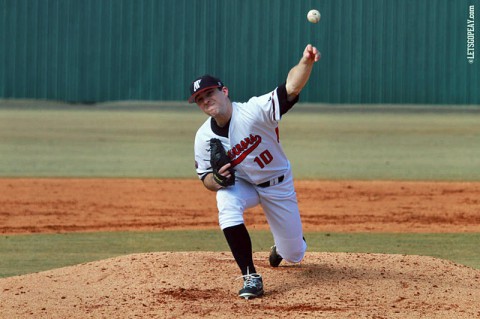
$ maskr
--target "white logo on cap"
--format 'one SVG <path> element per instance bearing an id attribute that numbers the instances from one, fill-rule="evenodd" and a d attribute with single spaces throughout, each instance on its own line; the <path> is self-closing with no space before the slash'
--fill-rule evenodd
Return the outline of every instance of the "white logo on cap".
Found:
<path id="1" fill-rule="evenodd" d="M 200 87 L 200 85 L 201 79 L 200 79 L 194 82 L 194 92 L 198 90 Z"/>

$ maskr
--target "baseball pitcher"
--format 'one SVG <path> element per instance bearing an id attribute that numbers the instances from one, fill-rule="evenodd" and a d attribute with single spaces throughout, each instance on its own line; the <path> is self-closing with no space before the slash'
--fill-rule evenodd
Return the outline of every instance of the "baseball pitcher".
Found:
<path id="1" fill-rule="evenodd" d="M 283 150 L 279 136 L 279 124 L 284 114 L 288 112 L 299 99 L 299 94 L 309 79 L 314 63 L 320 59 L 320 54 L 316 47 L 308 44 L 305 48 L 298 64 L 289 71 L 286 81 L 267 94 L 252 98 L 244 103 L 232 102 L 229 97 L 229 89 L 218 79 L 209 75 L 204 75 L 194 80 L 190 86 L 190 103 L 195 103 L 209 117 L 197 131 L 194 148 L 197 175 L 207 189 L 216 192 L 219 223 L 244 280 L 243 287 L 239 292 L 240 297 L 247 299 L 261 296 L 264 291 L 262 277 L 256 271 L 253 260 L 251 239 L 245 225 L 243 215 L 246 209 L 260 204 L 264 212 L 275 242 L 270 251 L 269 263 L 273 267 L 278 267 L 283 259 L 296 264 L 302 260 L 307 247 L 303 235 L 302 226 L 290 164 Z"/>

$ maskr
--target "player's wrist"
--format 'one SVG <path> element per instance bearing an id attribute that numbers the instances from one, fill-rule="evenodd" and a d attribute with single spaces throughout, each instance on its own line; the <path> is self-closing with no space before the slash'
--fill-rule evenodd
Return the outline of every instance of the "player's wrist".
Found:
<path id="1" fill-rule="evenodd" d="M 217 174 L 213 173 L 212 174 L 212 179 L 214 183 L 215 183 L 219 190 L 220 189 L 225 187 L 226 186 L 222 185 L 223 181 L 219 178 Z"/>
<path id="2" fill-rule="evenodd" d="M 204 186 L 209 190 L 215 192 L 223 188 L 225 188 L 224 187 L 217 183 L 214 178 L 214 174 L 215 173 L 211 172 L 203 179 Z"/>

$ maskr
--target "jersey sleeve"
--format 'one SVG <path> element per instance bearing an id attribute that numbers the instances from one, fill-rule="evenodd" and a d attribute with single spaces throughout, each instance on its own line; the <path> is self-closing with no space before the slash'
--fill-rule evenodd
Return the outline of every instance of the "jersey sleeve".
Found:
<path id="1" fill-rule="evenodd" d="M 261 110 L 264 115 L 264 121 L 268 121 L 274 124 L 280 121 L 283 114 L 289 111 L 293 106 L 299 99 L 298 95 L 293 101 L 289 101 L 286 89 L 285 83 L 283 83 L 274 90 L 268 93 L 261 96 L 252 98 L 248 103 L 253 103 L 259 106 Z"/>
<path id="2" fill-rule="evenodd" d="M 209 142 L 210 138 L 206 133 L 207 129 L 204 124 L 197 132 L 195 139 L 194 148 L 195 168 L 199 179 L 203 180 L 207 175 L 213 171 L 210 162 Z"/>
<path id="3" fill-rule="evenodd" d="M 195 166 L 198 177 L 202 180 L 206 177 L 207 174 L 213 172 L 212 168 L 210 164 L 210 155 L 208 151 L 209 146 L 208 141 L 204 141 L 195 139 Z"/>

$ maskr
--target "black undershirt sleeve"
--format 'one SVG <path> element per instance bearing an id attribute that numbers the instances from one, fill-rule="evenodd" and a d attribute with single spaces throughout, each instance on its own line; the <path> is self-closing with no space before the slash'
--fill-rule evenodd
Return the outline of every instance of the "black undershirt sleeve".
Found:
<path id="1" fill-rule="evenodd" d="M 288 95 L 286 89 L 286 83 L 284 83 L 277 87 L 277 95 L 279 100 L 280 106 L 280 111 L 281 115 L 282 115 L 288 112 L 293 106 L 293 105 L 297 103 L 299 99 L 299 95 L 297 95 L 295 99 L 293 101 L 289 101 L 288 99 Z"/>

